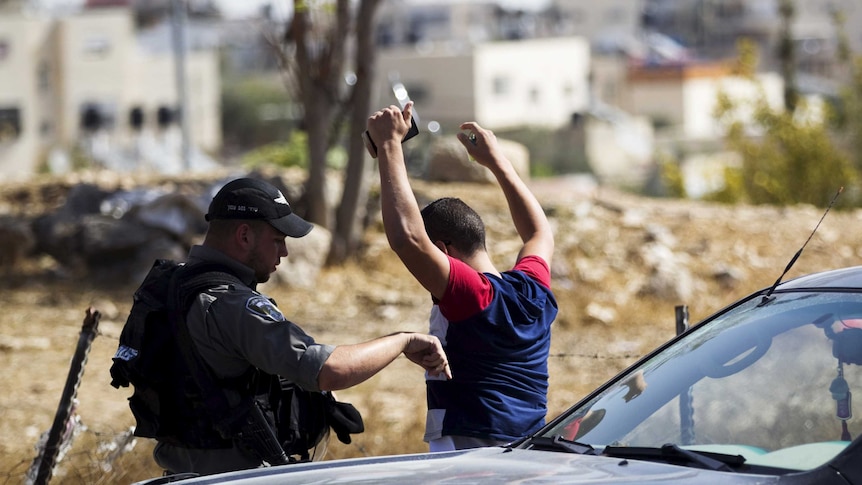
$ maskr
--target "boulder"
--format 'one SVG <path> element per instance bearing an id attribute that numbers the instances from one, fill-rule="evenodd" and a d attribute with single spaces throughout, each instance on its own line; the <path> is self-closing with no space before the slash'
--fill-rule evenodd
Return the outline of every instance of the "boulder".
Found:
<path id="1" fill-rule="evenodd" d="M 308 235 L 298 239 L 287 238 L 289 256 L 283 259 L 277 269 L 268 282 L 258 288 L 266 294 L 268 285 L 284 285 L 305 288 L 311 288 L 316 281 L 321 269 L 324 265 L 328 254 L 332 237 L 330 231 L 316 224 L 314 228 Z"/>
<path id="2" fill-rule="evenodd" d="M 139 206 L 134 206 L 124 218 L 147 227 L 160 230 L 174 237 L 178 240 L 190 244 L 197 237 L 206 232 L 207 226 L 205 219 L 205 209 L 193 200 L 185 195 L 173 193 L 169 193 L 161 196 L 152 201 Z"/>
<path id="3" fill-rule="evenodd" d="M 442 137 L 434 142 L 430 150 L 430 158 L 427 169 L 426 179 L 431 181 L 448 182 L 461 182 L 494 183 L 495 179 L 488 169 L 480 165 L 470 158 L 462 144 L 454 137 Z M 498 139 L 498 144 L 504 156 L 510 160 L 517 173 L 525 180 L 529 180 L 529 153 L 524 145 L 510 140 Z"/>
<path id="4" fill-rule="evenodd" d="M 0 216 L 0 272 L 11 268 L 28 256 L 35 246 L 35 239 L 29 223 L 21 219 L 10 216 Z"/>
<path id="5" fill-rule="evenodd" d="M 49 255 L 58 263 L 56 274 L 71 278 L 87 278 L 96 284 L 121 285 L 139 285 L 155 259 L 185 260 L 191 246 L 200 242 L 207 229 L 205 214 L 212 196 L 231 178 L 211 183 L 208 187 L 180 187 L 175 184 L 160 186 L 143 186 L 130 190 L 107 191 L 90 184 L 77 184 L 70 188 L 63 204 L 55 210 L 41 215 L 23 225 L 4 224 L 0 231 L 0 269 L 7 264 L 12 264 L 25 253 Z M 331 235 L 324 227 L 317 227 L 311 234 L 296 242 L 288 240 L 290 257 L 284 260 L 271 282 L 306 287 L 313 284 L 328 255 Z M 269 180 L 287 195 L 291 201 L 301 199 L 302 185 L 294 173 L 280 174 L 249 174 Z"/>
<path id="6" fill-rule="evenodd" d="M 36 250 L 55 259 L 71 277 L 90 277 L 104 284 L 138 283 L 156 258 L 184 260 L 192 240 L 206 229 L 202 211 L 195 202 L 182 195 L 151 189 L 111 193 L 82 184 L 73 187 L 64 205 L 55 211 L 38 217 L 32 223 Z"/>

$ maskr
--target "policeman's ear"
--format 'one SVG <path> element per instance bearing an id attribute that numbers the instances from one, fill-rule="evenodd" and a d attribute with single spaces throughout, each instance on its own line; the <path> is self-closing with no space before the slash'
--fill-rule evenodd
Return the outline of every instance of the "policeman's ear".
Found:
<path id="1" fill-rule="evenodd" d="M 239 247 L 246 249 L 250 247 L 255 243 L 256 237 L 256 232 L 254 227 L 249 222 L 239 222 L 235 228 L 234 233 L 234 240 Z"/>

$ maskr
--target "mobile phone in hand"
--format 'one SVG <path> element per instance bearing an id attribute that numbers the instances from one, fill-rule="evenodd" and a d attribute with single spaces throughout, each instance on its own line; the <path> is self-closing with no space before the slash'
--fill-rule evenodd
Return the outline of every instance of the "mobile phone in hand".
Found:
<path id="1" fill-rule="evenodd" d="M 362 135 L 365 146 L 372 158 L 377 158 L 377 147 L 370 135 L 367 129 Z M 411 126 L 410 128 L 402 140 L 402 144 L 403 143 L 417 135 L 420 132 L 414 118 L 411 116 Z"/>

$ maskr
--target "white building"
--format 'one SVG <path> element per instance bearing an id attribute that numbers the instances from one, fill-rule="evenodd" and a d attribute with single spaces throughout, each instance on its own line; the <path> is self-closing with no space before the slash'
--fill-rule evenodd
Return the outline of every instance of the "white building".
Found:
<path id="1" fill-rule="evenodd" d="M 724 136 L 724 131 L 714 115 L 719 93 L 724 93 L 737 103 L 749 105 L 762 93 L 772 108 L 780 108 L 783 104 L 783 79 L 775 73 L 760 73 L 754 81 L 735 76 L 727 63 L 714 62 L 659 66 L 641 65 L 629 66 L 624 86 L 618 98 L 619 106 L 627 112 L 651 118 L 655 125 L 665 127 L 665 135 L 672 134 L 679 141 L 715 140 Z M 739 113 L 743 120 L 750 118 L 749 113 Z"/>
<path id="2" fill-rule="evenodd" d="M 39 170 L 63 168 L 76 150 L 83 150 L 111 168 L 152 169 L 153 164 L 173 164 L 180 156 L 180 135 L 177 120 L 178 100 L 174 61 L 170 52 L 149 52 L 137 42 L 131 10 L 123 6 L 86 9 L 76 14 L 63 18 L 32 17 L 16 11 L 0 11 L 0 181 L 26 178 Z M 186 54 L 190 142 L 201 151 L 216 151 L 221 145 L 220 118 L 220 85 L 217 53 L 196 51 Z"/>
<path id="3" fill-rule="evenodd" d="M 584 38 L 562 38 L 480 43 L 453 50 L 450 46 L 438 45 L 428 50 L 406 47 L 380 50 L 377 66 L 381 103 L 394 102 L 390 81 L 401 81 L 414 103 L 422 121 L 437 121 L 445 128 L 455 127 L 463 121 L 474 120 L 483 126 L 494 129 L 528 126 L 558 127 L 571 122 L 573 115 L 585 113 L 589 104 L 590 49 Z"/>

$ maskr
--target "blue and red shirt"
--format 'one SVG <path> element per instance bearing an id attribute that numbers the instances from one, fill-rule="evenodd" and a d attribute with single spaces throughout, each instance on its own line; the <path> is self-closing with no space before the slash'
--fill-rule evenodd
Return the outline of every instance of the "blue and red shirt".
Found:
<path id="1" fill-rule="evenodd" d="M 550 271 L 546 262 L 538 256 L 525 256 L 510 270 L 497 275 L 477 272 L 462 261 L 450 257 L 450 276 L 446 292 L 432 310 L 431 332 L 440 339 L 448 356 L 453 379 L 449 380 L 427 377 L 428 420 L 426 424 L 426 442 L 449 434 L 499 440 L 512 440 L 534 432 L 544 425 L 547 408 L 548 368 L 547 363 L 550 347 L 550 326 L 557 314 L 557 303 L 550 289 Z"/>

